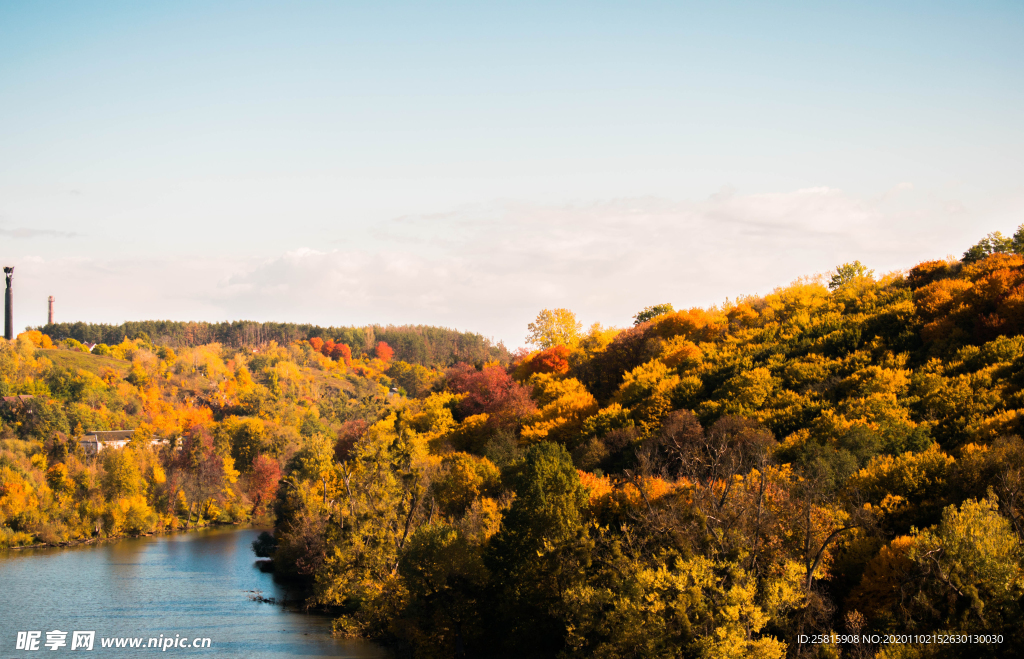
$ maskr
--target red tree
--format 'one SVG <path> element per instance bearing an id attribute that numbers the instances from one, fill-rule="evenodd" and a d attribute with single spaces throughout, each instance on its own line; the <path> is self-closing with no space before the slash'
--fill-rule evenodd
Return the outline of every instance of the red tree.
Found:
<path id="1" fill-rule="evenodd" d="M 514 381 L 510 375 L 501 367 L 495 364 L 489 365 L 478 371 L 469 364 L 460 363 L 448 370 L 448 383 L 453 392 L 467 394 L 459 406 L 459 411 L 466 416 L 486 413 L 490 416 L 489 423 L 494 427 L 519 428 L 524 418 L 536 411 L 536 406 L 529 397 L 530 389 Z"/>
<path id="2" fill-rule="evenodd" d="M 334 344 L 334 346 L 330 356 L 336 360 L 343 359 L 346 364 L 351 364 L 351 348 L 346 344 L 342 343 Z"/>
<path id="3" fill-rule="evenodd" d="M 315 351 L 320 352 L 322 349 L 324 344 L 323 340 L 319 337 L 314 337 L 309 339 L 309 343 Z"/>
<path id="4" fill-rule="evenodd" d="M 190 424 L 183 434 L 182 451 L 176 451 L 170 467 L 178 473 L 173 474 L 175 481 L 180 480 L 182 487 L 191 503 L 186 528 L 191 522 L 193 509 L 198 504 L 197 514 L 203 515 L 211 501 L 222 505 L 225 500 L 225 490 L 229 484 L 226 478 L 225 461 L 215 450 L 213 436 L 205 426 L 200 424 Z"/>
<path id="5" fill-rule="evenodd" d="M 524 378 L 535 373 L 546 373 L 565 374 L 569 368 L 568 357 L 570 353 L 569 348 L 563 345 L 557 345 L 533 355 L 533 357 L 523 362 L 519 372 L 525 371 Z"/>
<path id="6" fill-rule="evenodd" d="M 356 441 L 365 433 L 368 428 L 367 421 L 360 419 L 352 419 L 343 423 L 337 434 L 337 440 L 335 444 L 335 457 L 338 462 L 343 462 L 347 460 Z"/>
<path id="7" fill-rule="evenodd" d="M 261 453 L 253 462 L 253 469 L 250 479 L 250 497 L 254 505 L 253 511 L 264 511 L 266 504 L 275 498 L 281 477 L 281 471 L 277 461 Z"/>
<path id="8" fill-rule="evenodd" d="M 321 350 L 322 354 L 330 358 L 335 347 L 335 343 L 333 339 L 328 338 L 324 344 Z"/>
<path id="9" fill-rule="evenodd" d="M 385 342 L 381 341 L 376 345 L 375 352 L 376 356 L 384 362 L 389 362 L 392 358 L 394 354 L 394 350 Z"/>

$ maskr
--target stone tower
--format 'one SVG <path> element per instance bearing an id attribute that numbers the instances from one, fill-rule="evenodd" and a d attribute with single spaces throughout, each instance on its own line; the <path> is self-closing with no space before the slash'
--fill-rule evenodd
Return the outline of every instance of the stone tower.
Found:
<path id="1" fill-rule="evenodd" d="M 54 323 L 54 297 L 49 295 L 48 302 L 48 324 L 51 325 Z"/>

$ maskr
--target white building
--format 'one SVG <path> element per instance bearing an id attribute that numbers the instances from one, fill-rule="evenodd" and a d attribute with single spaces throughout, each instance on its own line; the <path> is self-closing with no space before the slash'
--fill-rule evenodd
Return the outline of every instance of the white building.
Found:
<path id="1" fill-rule="evenodd" d="M 117 430 L 115 431 L 93 431 L 85 435 L 79 441 L 87 455 L 94 455 L 105 448 L 122 449 L 129 443 L 135 430 Z M 150 441 L 151 446 L 160 447 L 170 445 L 169 439 L 153 437 Z"/>

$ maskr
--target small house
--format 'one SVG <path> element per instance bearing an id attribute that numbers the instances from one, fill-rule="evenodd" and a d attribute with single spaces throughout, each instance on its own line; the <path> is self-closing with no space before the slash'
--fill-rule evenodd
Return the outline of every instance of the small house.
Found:
<path id="1" fill-rule="evenodd" d="M 14 395 L 12 396 L 3 396 L 2 399 L 3 404 L 10 406 L 24 405 L 29 400 L 33 399 L 34 395 Z"/>
<path id="2" fill-rule="evenodd" d="M 125 447 L 130 440 L 134 430 L 117 430 L 115 431 L 94 431 L 85 435 L 79 442 L 87 455 L 93 455 L 106 448 L 120 449 Z"/>
<path id="3" fill-rule="evenodd" d="M 82 437 L 79 441 L 87 455 L 94 455 L 105 448 L 123 449 L 130 441 L 135 430 L 117 430 L 113 431 L 93 431 Z M 153 437 L 148 444 L 158 448 L 170 445 L 170 439 Z"/>

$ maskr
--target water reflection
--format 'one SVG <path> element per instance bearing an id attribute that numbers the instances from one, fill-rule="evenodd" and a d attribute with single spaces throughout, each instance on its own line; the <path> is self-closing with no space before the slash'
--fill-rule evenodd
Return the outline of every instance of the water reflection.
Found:
<path id="1" fill-rule="evenodd" d="M 98 546 L 0 552 L 0 653 L 6 657 L 14 653 L 17 631 L 38 630 L 44 632 L 57 629 L 64 631 L 85 630 L 97 631 L 93 657 L 123 657 L 148 655 L 159 650 L 101 649 L 100 637 L 166 637 L 183 636 L 212 638 L 210 650 L 170 649 L 160 654 L 203 654 L 207 656 L 268 658 L 289 657 L 349 657 L 355 659 L 378 659 L 386 655 L 371 643 L 333 639 L 330 635 L 330 620 L 322 616 L 284 610 L 279 606 L 251 602 L 244 591 L 262 590 L 265 596 L 279 598 L 295 597 L 256 568 L 249 546 L 259 531 L 230 529 L 126 540 Z"/>

